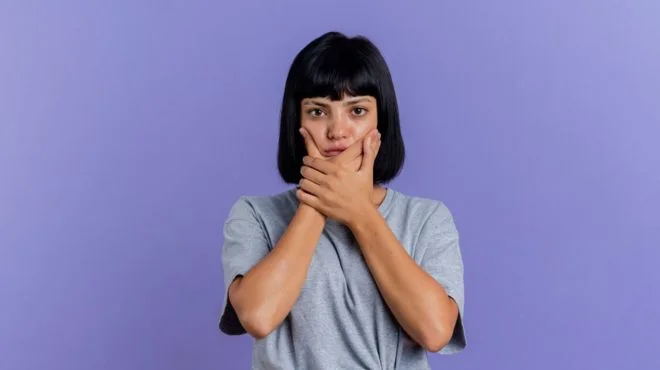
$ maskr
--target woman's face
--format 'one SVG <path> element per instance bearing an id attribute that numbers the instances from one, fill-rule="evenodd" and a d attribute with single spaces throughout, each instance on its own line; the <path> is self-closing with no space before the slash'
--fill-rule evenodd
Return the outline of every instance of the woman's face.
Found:
<path id="1" fill-rule="evenodd" d="M 341 100 L 333 101 L 327 98 L 306 98 L 301 101 L 301 126 L 307 130 L 311 135 L 322 156 L 327 158 L 335 156 L 359 140 L 363 139 L 366 134 L 377 127 L 377 106 L 376 99 L 370 96 L 349 96 L 345 95 Z"/>

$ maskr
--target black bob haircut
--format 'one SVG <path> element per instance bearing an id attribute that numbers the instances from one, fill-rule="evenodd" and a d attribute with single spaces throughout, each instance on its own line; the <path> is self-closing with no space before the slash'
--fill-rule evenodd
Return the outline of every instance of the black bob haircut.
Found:
<path id="1" fill-rule="evenodd" d="M 299 52 L 292 62 L 286 81 L 281 111 L 278 151 L 278 170 L 285 183 L 296 184 L 301 180 L 300 169 L 302 165 L 302 158 L 307 154 L 303 139 L 299 131 L 301 126 L 300 107 L 302 99 L 314 97 L 325 97 L 339 101 L 344 95 L 353 96 L 373 96 L 377 103 L 377 127 L 381 135 L 381 144 L 374 166 L 374 183 L 381 184 L 389 182 L 399 174 L 405 160 L 405 149 L 400 128 L 398 106 L 394 86 L 388 66 L 377 47 L 369 40 L 362 36 L 350 38 L 339 32 L 328 32 L 312 41 Z"/>

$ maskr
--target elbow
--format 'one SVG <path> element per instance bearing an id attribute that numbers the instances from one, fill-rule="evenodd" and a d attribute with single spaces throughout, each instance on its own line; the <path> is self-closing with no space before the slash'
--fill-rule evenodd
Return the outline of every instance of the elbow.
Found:
<path id="1" fill-rule="evenodd" d="M 438 352 L 442 350 L 449 342 L 449 339 L 445 339 L 444 337 L 439 337 L 437 338 L 433 338 L 426 340 L 422 343 L 422 346 L 426 351 L 431 352 Z"/>
<path id="2" fill-rule="evenodd" d="M 230 289 L 230 296 L 229 300 L 234 308 L 238 320 L 245 331 L 257 340 L 265 337 L 271 333 L 275 328 L 273 314 L 268 314 L 269 308 L 264 306 L 264 302 L 259 303 L 258 301 L 250 300 L 244 295 L 239 287 L 239 280 Z"/>
<path id="3" fill-rule="evenodd" d="M 449 322 L 443 322 L 443 320 L 436 320 L 435 325 L 425 325 L 426 330 L 421 333 L 419 343 L 427 352 L 439 352 L 446 346 L 449 344 L 453 336 L 454 330 L 454 324 Z"/>
<path id="4" fill-rule="evenodd" d="M 426 334 L 420 342 L 420 344 L 426 351 L 431 352 L 439 352 L 450 342 L 451 338 L 451 331 L 442 329 L 440 330 L 435 330 Z"/>
<path id="5" fill-rule="evenodd" d="M 237 315 L 245 331 L 257 340 L 262 339 L 269 335 L 275 328 L 271 315 L 264 314 L 257 309 L 255 310 L 245 310 Z"/>
<path id="6" fill-rule="evenodd" d="M 453 338 L 459 314 L 457 305 L 451 300 L 452 304 L 450 310 L 441 315 L 429 315 L 426 323 L 431 322 L 431 325 L 428 324 L 424 325 L 425 330 L 420 335 L 421 339 L 419 343 L 424 349 L 430 352 L 439 352 L 449 344 Z M 434 310 L 436 313 L 438 310 Z"/>
<path id="7" fill-rule="evenodd" d="M 247 321 L 243 325 L 247 333 L 257 340 L 263 339 L 269 335 L 273 330 L 273 328 L 261 322 Z"/>

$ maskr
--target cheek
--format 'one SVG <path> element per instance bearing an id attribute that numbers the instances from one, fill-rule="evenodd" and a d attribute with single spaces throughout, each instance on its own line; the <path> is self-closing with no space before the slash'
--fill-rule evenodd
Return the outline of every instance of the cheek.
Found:
<path id="1" fill-rule="evenodd" d="M 304 120 L 301 122 L 301 126 L 307 130 L 311 135 L 314 140 L 318 143 L 323 137 L 325 134 L 325 126 L 318 124 L 318 122 L 308 122 Z"/>
<path id="2" fill-rule="evenodd" d="M 355 131 L 354 131 L 356 138 L 361 138 L 365 136 L 365 135 L 377 127 L 377 118 L 374 116 L 360 122 L 355 125 Z"/>

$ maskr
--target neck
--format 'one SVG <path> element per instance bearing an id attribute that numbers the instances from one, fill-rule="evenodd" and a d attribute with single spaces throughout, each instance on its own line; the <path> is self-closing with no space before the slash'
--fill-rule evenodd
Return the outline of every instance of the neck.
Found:
<path id="1" fill-rule="evenodd" d="M 372 202 L 377 206 L 380 206 L 384 200 L 387 190 L 385 187 L 378 185 L 374 185 L 373 192 L 372 190 L 371 197 Z"/>

